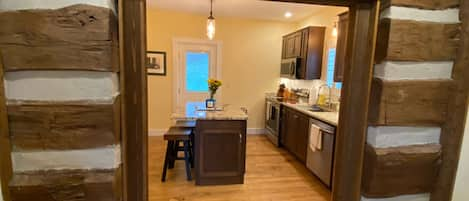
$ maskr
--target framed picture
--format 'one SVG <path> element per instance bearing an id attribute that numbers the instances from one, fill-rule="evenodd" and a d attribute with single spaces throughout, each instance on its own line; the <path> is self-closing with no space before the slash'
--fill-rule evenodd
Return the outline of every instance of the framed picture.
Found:
<path id="1" fill-rule="evenodd" d="M 165 76 L 166 74 L 166 52 L 156 51 L 147 51 L 146 60 L 147 70 L 147 74 L 152 75 L 161 75 Z"/>

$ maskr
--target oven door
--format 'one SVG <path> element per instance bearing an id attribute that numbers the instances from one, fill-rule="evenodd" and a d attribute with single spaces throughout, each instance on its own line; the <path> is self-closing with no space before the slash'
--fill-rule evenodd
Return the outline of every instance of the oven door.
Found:
<path id="1" fill-rule="evenodd" d="M 268 102 L 267 107 L 266 129 L 268 138 L 276 145 L 278 145 L 279 128 L 280 120 L 280 107 L 277 103 Z"/>

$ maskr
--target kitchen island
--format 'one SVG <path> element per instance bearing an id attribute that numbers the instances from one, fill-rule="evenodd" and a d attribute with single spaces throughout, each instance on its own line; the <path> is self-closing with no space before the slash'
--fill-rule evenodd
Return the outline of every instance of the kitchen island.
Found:
<path id="1" fill-rule="evenodd" d="M 195 173 L 196 185 L 213 185 L 236 184 L 243 184 L 244 180 L 246 151 L 246 142 L 247 122 L 248 116 L 246 111 L 240 108 L 228 106 L 221 111 L 203 111 L 193 110 L 188 112 L 173 114 L 172 118 L 175 120 L 196 121 L 195 136 Z"/>

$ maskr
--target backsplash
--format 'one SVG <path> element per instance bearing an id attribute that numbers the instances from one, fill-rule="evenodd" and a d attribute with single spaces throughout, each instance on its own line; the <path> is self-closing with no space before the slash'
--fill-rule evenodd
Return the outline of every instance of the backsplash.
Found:
<path id="1" fill-rule="evenodd" d="M 291 89 L 296 89 L 300 88 L 305 89 L 310 89 L 310 97 L 308 103 L 313 105 L 316 101 L 317 95 L 317 91 L 321 85 L 326 84 L 326 82 L 322 80 L 299 80 L 295 79 L 281 78 L 279 84 L 285 84 L 286 88 Z M 332 100 L 334 101 L 338 101 L 340 100 L 340 96 L 341 90 L 334 87 L 333 89 L 332 87 Z"/>

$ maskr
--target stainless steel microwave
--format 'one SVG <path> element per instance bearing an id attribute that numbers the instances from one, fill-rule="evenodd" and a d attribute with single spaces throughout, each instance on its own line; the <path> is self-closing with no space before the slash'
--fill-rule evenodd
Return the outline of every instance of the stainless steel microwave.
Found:
<path id="1" fill-rule="evenodd" d="M 292 58 L 288 59 L 283 59 L 281 63 L 281 69 L 280 71 L 281 77 L 295 79 L 297 78 L 297 71 L 299 67 L 300 63 L 300 58 Z"/>

